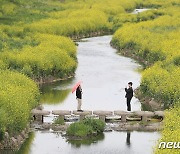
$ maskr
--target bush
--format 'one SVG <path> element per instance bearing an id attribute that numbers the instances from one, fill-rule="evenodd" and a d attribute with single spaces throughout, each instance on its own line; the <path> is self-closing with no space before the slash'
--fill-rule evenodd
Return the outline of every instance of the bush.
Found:
<path id="1" fill-rule="evenodd" d="M 180 66 L 180 56 L 178 56 L 174 58 L 174 63 L 175 65 Z"/>
<path id="2" fill-rule="evenodd" d="M 71 136 L 80 137 L 87 137 L 87 136 L 92 134 L 93 132 L 93 128 L 91 126 L 87 125 L 83 124 L 85 123 L 80 122 L 76 122 L 76 123 L 71 124 L 67 130 L 67 135 Z"/>
<path id="3" fill-rule="evenodd" d="M 21 74 L 14 72 L 12 72 L 7 70 L 5 71 L 0 71 L 0 108 L 1 106 L 0 113 L 1 117 L 0 118 L 0 130 L 1 134 L 5 132 L 3 131 L 8 131 L 10 134 L 18 132 L 25 128 L 29 120 L 30 116 L 30 112 L 34 107 L 38 105 L 39 96 L 39 92 L 37 86 L 32 80 Z"/>
<path id="4" fill-rule="evenodd" d="M 120 49 L 127 49 L 134 54 L 153 66 L 144 71 L 142 75 L 141 90 L 144 94 L 154 98 L 164 103 L 166 107 L 172 106 L 179 98 L 180 93 L 179 88 L 179 84 L 177 84 L 179 81 L 179 69 L 178 65 L 179 61 L 179 55 L 180 45 L 176 42 L 180 41 L 178 24 L 179 16 L 175 15 L 171 16 L 164 15 L 152 21 L 141 22 L 136 24 L 135 23 L 124 26 L 117 31 L 113 37 L 112 43 Z M 161 60 L 163 62 L 157 62 Z M 166 8 L 167 10 L 170 8 Z"/>
<path id="5" fill-rule="evenodd" d="M 166 118 L 164 120 L 164 128 L 162 132 L 162 136 L 160 140 L 159 139 L 159 143 L 162 142 L 179 142 L 180 140 L 180 131 L 179 127 L 180 125 L 179 121 L 180 117 L 180 105 L 179 107 L 180 102 L 176 102 L 176 103 L 173 108 L 172 108 L 168 110 L 166 110 L 165 115 Z M 157 143 L 157 148 L 155 152 L 155 154 L 165 154 L 169 153 L 174 154 L 179 154 L 179 149 L 177 148 L 176 150 L 175 148 L 171 149 L 165 148 L 167 149 L 159 149 L 158 146 L 159 146 Z"/>
<path id="6" fill-rule="evenodd" d="M 41 21 L 30 24 L 25 27 L 25 31 L 36 32 L 52 34 L 68 36 L 70 36 L 82 34 L 87 34 L 90 32 L 103 30 L 107 30 L 108 28 L 108 24 L 107 20 L 108 18 L 105 13 L 101 12 L 102 11 L 87 9 L 83 9 L 85 10 L 78 10 L 74 11 L 69 14 L 68 13 L 66 18 L 54 19 L 53 18 L 41 20 Z"/>
<path id="7" fill-rule="evenodd" d="M 88 125 L 92 127 L 95 132 L 100 133 L 104 131 L 105 123 L 103 121 L 96 119 L 86 118 L 88 119 L 83 120 L 83 123 L 86 125 Z"/>
<path id="8" fill-rule="evenodd" d="M 143 3 L 144 6 L 157 7 L 162 7 L 154 14 L 150 11 L 138 15 L 138 22 L 140 23 L 127 24 L 122 27 L 116 31 L 112 41 L 113 44 L 120 49 L 126 49 L 147 62 L 152 65 L 144 71 L 142 75 L 142 79 L 140 87 L 141 92 L 146 96 L 150 96 L 163 103 L 166 108 L 171 108 L 165 115 L 164 124 L 165 122 L 164 128 L 162 132 L 162 137 L 160 141 L 167 142 L 172 141 L 177 142 L 180 140 L 179 135 L 179 113 L 180 108 L 179 104 L 180 96 L 180 86 L 179 82 L 180 78 L 179 74 L 180 74 L 179 62 L 180 52 L 180 34 L 179 24 L 180 19 L 179 6 L 180 6 L 178 1 L 169 0 L 165 2 L 158 0 L 154 0 L 150 1 L 148 0 Z M 156 149 L 155 153 L 161 154 L 170 153 L 175 154 L 179 152 L 178 149 Z M 144 22 L 139 22 L 142 20 L 147 20 L 148 18 L 152 19 L 157 18 L 153 20 Z M 162 17 L 155 18 L 160 15 Z M 128 19 L 131 20 L 132 16 Z M 117 18 L 117 23 L 119 22 Z"/>
<path id="9" fill-rule="evenodd" d="M 171 106 L 180 99 L 180 88 L 178 83 L 180 79 L 180 76 L 177 74 L 180 74 L 180 69 L 173 66 L 171 67 L 169 66 L 165 68 L 162 68 L 162 64 L 161 63 L 157 63 L 152 67 L 144 71 L 142 75 L 142 79 L 140 88 L 144 95 L 147 95 L 163 102 L 166 108 Z"/>
<path id="10" fill-rule="evenodd" d="M 102 133 L 104 129 L 105 125 L 106 124 L 102 121 L 98 119 L 85 119 L 85 120 L 71 124 L 68 128 L 67 131 L 67 135 L 70 136 L 81 137 L 85 137 L 96 134 Z"/>
<path id="11" fill-rule="evenodd" d="M 76 52 L 76 48 L 74 43 L 69 39 L 64 37 L 58 36 L 49 35 L 45 34 L 41 35 L 42 34 L 38 34 L 34 36 L 38 42 L 40 42 L 38 46 L 32 47 L 26 46 L 28 47 L 23 48 L 20 52 L 14 51 L 15 52 L 9 51 L 8 51 L 0 53 L 1 57 L 0 60 L 7 64 L 10 69 L 14 69 L 19 71 L 34 79 L 38 79 L 43 78 L 50 76 L 54 76 L 59 78 L 68 76 L 74 72 L 77 65 L 76 58 L 75 59 Z M 48 41 L 51 40 L 52 42 Z"/>
<path id="12" fill-rule="evenodd" d="M 53 120 L 54 125 L 55 124 L 64 125 L 65 122 L 63 118 L 59 117 Z"/>

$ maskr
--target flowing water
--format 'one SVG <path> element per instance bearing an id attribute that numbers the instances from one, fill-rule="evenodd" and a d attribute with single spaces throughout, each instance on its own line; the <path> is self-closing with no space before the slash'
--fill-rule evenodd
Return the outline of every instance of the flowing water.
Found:
<path id="1" fill-rule="evenodd" d="M 76 73 L 75 78 L 68 81 L 60 82 L 48 85 L 44 85 L 42 88 L 42 97 L 41 102 L 44 103 L 44 109 L 47 110 L 59 109 L 76 110 L 77 104 L 75 97 L 75 93 L 73 94 L 71 93 L 71 89 L 73 85 L 77 82 L 81 80 L 83 81 L 82 87 L 83 91 L 83 103 L 82 108 L 86 110 L 115 110 L 119 109 L 122 110 L 126 110 L 126 104 L 125 93 L 124 89 L 128 82 L 131 81 L 133 82 L 133 87 L 135 88 L 139 86 L 141 77 L 137 70 L 141 66 L 131 59 L 116 54 L 116 50 L 111 47 L 110 44 L 111 36 L 105 36 L 101 37 L 98 37 L 83 39 L 83 42 L 79 42 L 78 51 L 78 67 Z M 141 105 L 137 98 L 132 98 L 132 110 L 141 110 Z"/>
<path id="2" fill-rule="evenodd" d="M 75 77 L 69 80 L 44 85 L 41 89 L 42 93 L 41 101 L 44 105 L 44 109 L 51 111 L 54 109 L 59 109 L 76 110 L 77 104 L 74 94 L 71 93 L 71 88 L 77 81 L 82 80 L 83 82 L 82 86 L 83 90 L 83 102 L 82 109 L 87 110 L 126 110 L 126 104 L 124 88 L 130 80 L 133 82 L 133 88 L 139 87 L 141 76 L 137 70 L 141 68 L 135 61 L 129 58 L 118 55 L 115 50 L 110 45 L 111 36 L 103 36 L 101 37 L 96 37 L 85 39 L 78 43 L 78 66 Z M 51 131 L 36 131 L 31 134 L 29 138 L 20 150 L 19 153 L 28 154 L 79 154 L 141 154 L 149 154 L 153 152 L 153 147 L 160 136 L 159 132 L 115 132 L 117 131 L 107 132 L 95 138 L 91 138 L 87 140 L 79 141 L 68 140 L 59 133 Z M 141 105 L 137 98 L 133 98 L 131 103 L 133 111 L 137 110 L 141 110 Z M 52 118 L 45 118 L 45 121 L 52 121 Z"/>

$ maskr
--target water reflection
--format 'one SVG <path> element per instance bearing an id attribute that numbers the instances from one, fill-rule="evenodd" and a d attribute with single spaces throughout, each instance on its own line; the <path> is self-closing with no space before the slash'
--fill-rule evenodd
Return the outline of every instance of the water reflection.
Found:
<path id="1" fill-rule="evenodd" d="M 32 142 L 33 142 L 35 137 L 35 133 L 33 132 L 32 131 L 29 135 L 28 139 L 27 139 L 18 152 L 15 153 L 18 154 L 29 154 L 32 144 Z"/>
<path id="2" fill-rule="evenodd" d="M 85 139 L 75 140 L 71 139 L 67 139 L 67 142 L 73 145 L 74 147 L 79 148 L 82 146 L 80 145 L 89 145 L 94 144 L 100 141 L 104 140 L 104 133 L 102 133 L 96 136 L 92 136 Z"/>
<path id="3" fill-rule="evenodd" d="M 40 103 L 47 104 L 58 104 L 63 102 L 67 97 L 70 93 L 71 89 L 71 86 L 70 86 L 72 82 L 72 79 L 69 79 L 71 80 L 57 82 L 49 84 L 46 84 L 40 87 L 41 89 L 41 96 Z"/>
<path id="4" fill-rule="evenodd" d="M 155 146 L 157 140 L 160 136 L 161 135 L 157 132 L 118 132 L 115 131 L 111 132 L 105 132 L 102 134 L 98 136 L 90 138 L 87 139 L 89 140 L 68 140 L 63 136 L 59 133 L 50 132 L 44 131 L 36 131 L 30 134 L 30 136 L 17 154 L 60 154 L 58 153 L 65 154 L 76 154 L 74 153 L 83 154 L 90 154 L 95 153 L 100 154 L 105 153 L 109 154 L 114 153 L 112 154 L 127 153 L 127 154 L 142 153 L 151 154 L 153 151 L 152 147 Z M 3 152 L 2 154 L 16 154 L 10 151 L 6 151 L 6 153 Z M 147 148 L 142 148 L 142 147 L 146 147 Z M 137 141 L 138 138 L 138 143 Z"/>
<path id="5" fill-rule="evenodd" d="M 131 136 L 130 132 L 127 132 L 126 143 L 126 145 L 130 147 L 130 143 L 131 145 L 130 140 L 130 134 Z"/>
<path id="6" fill-rule="evenodd" d="M 15 152 L 10 150 L 0 150 L 0 154 L 15 154 Z"/>

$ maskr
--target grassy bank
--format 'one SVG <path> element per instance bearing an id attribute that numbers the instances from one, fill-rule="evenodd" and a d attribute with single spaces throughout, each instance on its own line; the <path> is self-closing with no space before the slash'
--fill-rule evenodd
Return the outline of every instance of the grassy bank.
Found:
<path id="1" fill-rule="evenodd" d="M 180 66 L 179 68 L 180 60 L 180 45 L 180 29 L 179 25 L 180 21 L 180 14 L 178 10 L 180 9 L 180 2 L 171 0 L 165 2 L 165 3 L 159 0 L 151 0 L 153 1 L 148 1 L 149 3 L 144 2 L 144 6 L 145 5 L 153 7 L 158 8 L 159 16 L 153 20 L 143 21 L 137 22 L 137 18 L 133 19 L 132 14 L 129 18 L 129 23 L 124 24 L 121 28 L 117 30 L 113 37 L 112 44 L 120 50 L 123 54 L 138 58 L 143 61 L 146 65 L 146 69 L 142 72 L 142 78 L 140 88 L 141 93 L 145 96 L 153 98 L 158 102 L 162 102 L 166 108 L 170 108 L 166 115 L 164 123 L 164 129 L 162 132 L 162 137 L 161 141 L 168 142 L 172 141 L 177 142 L 180 140 L 179 131 L 179 114 L 180 86 L 179 82 L 180 78 Z M 174 149 L 157 149 L 155 153 L 178 153 L 178 150 Z"/>
<path id="2" fill-rule="evenodd" d="M 103 32 L 112 32 L 113 19 L 114 15 L 124 13 L 127 11 L 133 10 L 140 2 L 136 0 L 127 0 L 126 2 L 122 1 L 114 0 L 110 2 L 107 0 L 105 2 L 101 0 L 96 1 L 92 0 L 86 1 L 80 0 L 75 2 L 70 0 L 67 0 L 62 2 L 54 0 L 44 0 L 36 1 L 18 0 L 10 1 L 1 0 L 0 15 L 0 53 L 1 61 L 6 65 L 8 69 L 16 70 L 36 80 L 39 80 L 43 78 L 47 78 L 52 76 L 58 78 L 62 78 L 70 76 L 74 73 L 77 66 L 76 55 L 76 48 L 72 41 L 65 37 L 82 36 L 89 36 L 90 33 L 95 32 L 99 32 L 96 34 L 103 34 Z"/>
<path id="3" fill-rule="evenodd" d="M 180 92 L 180 88 L 178 82 L 180 78 L 179 60 L 180 52 L 179 54 L 180 47 L 178 43 L 180 40 L 179 34 L 180 30 L 179 27 L 179 23 L 180 19 L 178 13 L 173 15 L 164 15 L 152 21 L 141 22 L 135 24 L 125 25 L 116 32 L 113 38 L 112 43 L 121 50 L 126 50 L 137 57 L 144 59 L 147 63 L 149 67 L 143 72 L 141 84 L 140 88 L 142 92 L 146 95 L 150 96 L 158 100 L 160 100 L 168 107 L 179 100 Z"/>
<path id="4" fill-rule="evenodd" d="M 19 73 L 15 72 L 8 71 L 8 70 L 4 71 L 0 70 L 0 116 L 0 140 L 2 139 L 5 132 L 6 131 L 7 131 L 12 135 L 16 134 L 17 133 L 26 127 L 28 122 L 30 118 L 30 112 L 34 107 L 38 105 L 39 95 L 38 88 L 37 86 L 32 80 L 25 76 Z"/>
<path id="5" fill-rule="evenodd" d="M 180 107 L 179 103 L 180 103 L 179 101 L 178 104 L 174 105 L 175 106 L 167 111 L 166 112 L 166 117 L 164 121 L 164 128 L 162 132 L 162 136 L 159 142 L 159 143 L 162 142 L 179 142 L 180 138 L 180 121 L 179 123 L 180 115 Z M 179 154 L 179 149 L 166 149 L 168 148 L 164 149 L 160 148 L 159 150 L 159 145 L 157 145 L 155 152 L 155 154 L 165 154 L 170 153 L 175 154 Z"/>

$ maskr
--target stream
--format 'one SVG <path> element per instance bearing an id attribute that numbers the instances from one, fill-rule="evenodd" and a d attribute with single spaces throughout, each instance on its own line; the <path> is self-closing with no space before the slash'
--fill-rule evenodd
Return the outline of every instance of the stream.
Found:
<path id="1" fill-rule="evenodd" d="M 96 37 L 84 39 L 80 42 L 79 42 L 77 58 L 78 58 L 78 66 L 75 77 L 73 79 L 42 85 L 41 90 L 42 94 L 41 99 L 41 103 L 43 103 L 44 109 L 51 111 L 54 109 L 59 109 L 76 110 L 77 106 L 75 95 L 71 93 L 71 89 L 74 84 L 80 80 L 82 80 L 83 98 L 82 109 L 87 110 L 126 110 L 126 102 L 124 88 L 130 80 L 131 82 L 132 80 L 134 89 L 140 85 L 141 75 L 138 70 L 140 70 L 141 66 L 133 60 L 129 58 L 118 55 L 116 50 L 111 47 L 110 42 L 113 36 L 103 36 L 99 37 Z M 55 132 L 51 130 L 47 131 L 36 131 L 32 132 L 27 140 L 18 153 L 21 154 L 76 154 L 145 154 L 151 154 L 156 143 L 160 136 L 160 132 L 139 132 L 135 131 L 131 132 L 119 132 L 115 131 L 109 132 L 105 132 L 101 135 L 94 138 L 90 138 L 87 140 L 81 140 L 75 141 L 66 139 L 60 132 Z M 136 111 L 141 110 L 141 103 L 134 97 L 131 103 L 132 111 Z M 52 122 L 52 117 L 45 117 L 45 122 Z"/>

